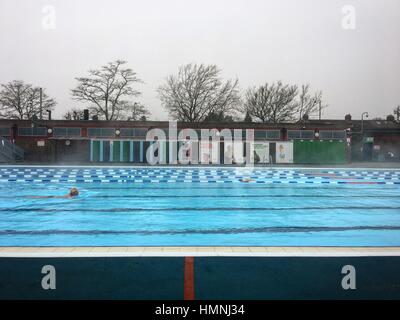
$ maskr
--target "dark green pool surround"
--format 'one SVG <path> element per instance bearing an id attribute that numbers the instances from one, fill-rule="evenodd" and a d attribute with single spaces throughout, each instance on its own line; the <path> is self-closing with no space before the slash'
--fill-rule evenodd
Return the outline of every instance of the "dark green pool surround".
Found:
<path id="1" fill-rule="evenodd" d="M 371 257 L 194 257 L 194 285 L 195 299 L 400 299 L 400 256 Z M 184 272 L 185 257 L 70 257 L 0 258 L 0 299 L 184 299 Z M 47 274 L 42 272 L 42 268 L 47 265 L 53 266 L 55 270 L 55 281 L 56 289 L 42 289 L 42 280 Z M 342 281 L 346 274 L 342 273 L 342 268 L 347 265 L 355 267 L 355 289 L 343 289 Z"/>

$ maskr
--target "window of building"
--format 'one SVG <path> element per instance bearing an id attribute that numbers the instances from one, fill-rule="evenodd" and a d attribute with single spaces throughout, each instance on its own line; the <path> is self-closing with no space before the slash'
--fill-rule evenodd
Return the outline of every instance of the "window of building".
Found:
<path id="1" fill-rule="evenodd" d="M 265 130 L 256 130 L 254 133 L 255 140 L 256 139 L 266 139 L 266 134 Z"/>
<path id="2" fill-rule="evenodd" d="M 333 131 L 332 138 L 335 139 L 346 139 L 346 133 L 343 129 L 343 131 L 335 130 L 337 131 Z"/>
<path id="3" fill-rule="evenodd" d="M 141 128 L 137 128 L 135 129 L 134 130 L 135 136 L 138 137 L 145 138 L 147 134 L 148 130 L 149 129 Z"/>
<path id="4" fill-rule="evenodd" d="M 280 135 L 280 130 L 267 130 L 266 133 L 266 138 L 269 139 L 280 139 L 281 133 Z"/>
<path id="5" fill-rule="evenodd" d="M 276 139 L 280 139 L 280 130 L 255 130 L 254 135 L 256 140 L 257 139 L 269 139 L 267 140 Z"/>
<path id="6" fill-rule="evenodd" d="M 314 131 L 312 130 L 288 130 L 288 139 L 313 139 L 314 137 Z"/>
<path id="7" fill-rule="evenodd" d="M 301 139 L 301 131 L 299 130 L 288 130 L 288 139 Z"/>
<path id="8" fill-rule="evenodd" d="M 301 135 L 301 139 L 313 139 L 314 137 L 314 131 L 312 130 L 304 130 L 300 131 Z"/>
<path id="9" fill-rule="evenodd" d="M 80 137 L 81 135 L 81 128 L 65 127 L 55 127 L 53 132 L 53 136 L 56 137 Z"/>
<path id="10" fill-rule="evenodd" d="M 326 139 L 344 139 L 346 138 L 346 134 L 344 130 L 320 130 L 319 133 L 319 137 L 321 140 Z"/>
<path id="11" fill-rule="evenodd" d="M 148 129 L 144 128 L 121 128 L 120 131 L 121 132 L 120 135 L 122 137 L 130 137 L 145 138 L 147 133 Z"/>
<path id="12" fill-rule="evenodd" d="M 88 128 L 88 137 L 115 137 L 115 129 L 113 128 Z"/>
<path id="13" fill-rule="evenodd" d="M 10 136 L 10 128 L 8 127 L 0 127 L 0 136 L 6 136 L 4 137 Z"/>
<path id="14" fill-rule="evenodd" d="M 47 136 L 47 128 L 45 127 L 21 127 L 19 128 L 18 129 L 18 135 L 21 136 Z"/>
<path id="15" fill-rule="evenodd" d="M 120 131 L 120 136 L 123 137 L 133 137 L 134 135 L 134 129 L 132 128 L 121 128 Z"/>

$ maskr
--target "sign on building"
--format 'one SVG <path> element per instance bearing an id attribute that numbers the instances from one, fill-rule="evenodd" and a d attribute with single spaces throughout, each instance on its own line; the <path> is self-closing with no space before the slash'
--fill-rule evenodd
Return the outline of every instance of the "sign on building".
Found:
<path id="1" fill-rule="evenodd" d="M 277 142 L 276 145 L 276 163 L 293 163 L 293 143 L 291 142 Z"/>
<path id="2" fill-rule="evenodd" d="M 254 163 L 269 163 L 269 143 L 263 143 L 259 142 L 261 143 L 254 143 Z"/>

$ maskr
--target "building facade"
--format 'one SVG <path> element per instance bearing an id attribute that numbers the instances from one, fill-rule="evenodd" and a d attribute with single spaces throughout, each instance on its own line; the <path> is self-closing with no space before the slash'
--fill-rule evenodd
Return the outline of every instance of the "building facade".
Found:
<path id="1" fill-rule="evenodd" d="M 372 120 L 364 121 L 328 120 L 311 120 L 294 123 L 271 124 L 234 122 L 230 123 L 177 123 L 177 130 L 181 134 L 175 138 L 169 133 L 171 123 L 164 121 L 108 121 L 88 120 L 84 121 L 64 120 L 0 120 L 0 133 L 2 140 L 0 158 L 4 163 L 14 160 L 32 163 L 42 162 L 51 163 L 147 163 L 146 152 L 153 142 L 146 138 L 151 129 L 161 129 L 166 135 L 160 139 L 160 157 L 166 164 L 175 162 L 171 143 L 177 143 L 179 147 L 191 140 L 191 133 L 196 132 L 201 138 L 201 129 L 206 129 L 212 133 L 208 139 L 193 145 L 202 158 L 202 143 L 210 144 L 209 163 L 217 158 L 220 164 L 225 164 L 224 153 L 229 143 L 225 134 L 230 132 L 234 138 L 242 129 L 242 141 L 237 144 L 239 152 L 246 156 L 247 145 L 252 139 L 254 150 L 255 162 L 262 164 L 272 163 L 317 164 L 342 164 L 354 161 L 399 161 L 400 145 L 400 125 L 394 121 Z M 223 133 L 218 144 L 211 144 L 213 134 L 218 136 Z M 23 153 L 23 158 L 11 153 L 13 149 L 17 152 Z M 246 130 L 251 133 L 251 140 L 246 134 Z M 203 158 L 201 162 L 206 164 L 208 160 Z"/>

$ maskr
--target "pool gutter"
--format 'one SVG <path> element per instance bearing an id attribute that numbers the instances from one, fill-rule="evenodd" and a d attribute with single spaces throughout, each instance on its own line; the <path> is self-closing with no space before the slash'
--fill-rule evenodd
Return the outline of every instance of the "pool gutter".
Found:
<path id="1" fill-rule="evenodd" d="M 191 256 L 195 257 L 220 256 L 232 257 L 236 256 L 245 257 L 357 257 L 380 256 L 400 256 L 400 247 L 262 247 L 259 246 L 255 247 L 0 247 L 0 258 L 5 257 L 106 257 L 160 257 L 164 256 L 171 257 L 182 257 Z"/>

